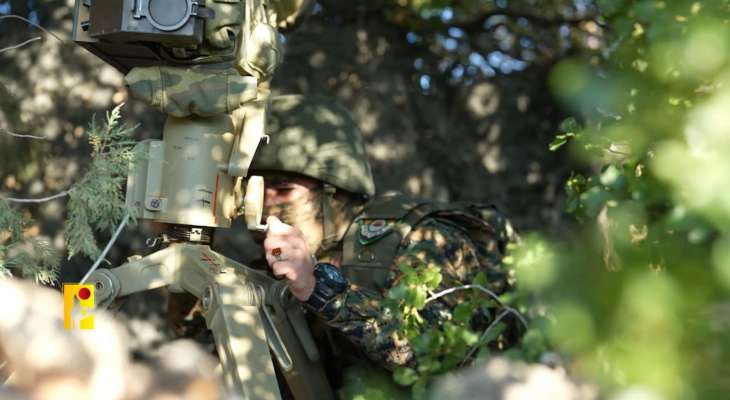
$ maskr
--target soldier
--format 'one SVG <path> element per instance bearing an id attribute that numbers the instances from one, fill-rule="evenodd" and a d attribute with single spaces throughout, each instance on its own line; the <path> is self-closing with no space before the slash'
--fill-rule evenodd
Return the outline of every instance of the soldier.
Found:
<path id="1" fill-rule="evenodd" d="M 387 369 L 414 364 L 414 352 L 407 340 L 396 334 L 398 322 L 384 318 L 381 305 L 388 292 L 401 278 L 400 265 L 434 265 L 440 268 L 443 278 L 438 291 L 471 282 L 479 270 L 487 273 L 492 291 L 502 291 L 506 284 L 500 265 L 507 237 L 505 226 L 493 208 L 480 208 L 492 217 L 490 222 L 477 216 L 476 209 L 464 205 L 442 204 L 393 195 L 374 198 L 375 188 L 362 137 L 349 112 L 329 98 L 287 95 L 273 98 L 269 128 L 271 143 L 260 147 L 251 167 L 255 174 L 263 175 L 266 183 L 265 206 L 268 228 L 263 244 L 266 261 L 274 274 L 286 279 L 293 295 L 332 332 Z M 429 303 L 420 313 L 431 325 L 449 319 L 463 291 Z"/>

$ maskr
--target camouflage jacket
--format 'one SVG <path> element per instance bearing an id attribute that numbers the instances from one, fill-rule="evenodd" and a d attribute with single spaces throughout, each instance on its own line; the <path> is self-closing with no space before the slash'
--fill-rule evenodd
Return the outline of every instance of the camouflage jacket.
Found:
<path id="1" fill-rule="evenodd" d="M 433 265 L 440 268 L 443 278 L 438 291 L 472 282 L 476 274 L 481 271 L 487 273 L 491 290 L 502 292 L 507 283 L 501 265 L 507 239 L 506 224 L 494 208 L 462 204 L 442 204 L 412 200 L 399 195 L 379 200 L 369 206 L 351 225 L 343 241 L 342 271 L 350 282 L 350 288 L 329 302 L 319 315 L 329 327 L 334 328 L 371 359 L 388 369 L 415 363 L 414 354 L 407 340 L 397 335 L 397 321 L 386 319 L 381 307 L 390 289 L 396 285 L 402 276 L 399 266 L 405 264 L 413 266 Z M 459 302 L 462 291 L 428 303 L 420 313 L 431 325 L 451 319 L 451 312 Z"/>

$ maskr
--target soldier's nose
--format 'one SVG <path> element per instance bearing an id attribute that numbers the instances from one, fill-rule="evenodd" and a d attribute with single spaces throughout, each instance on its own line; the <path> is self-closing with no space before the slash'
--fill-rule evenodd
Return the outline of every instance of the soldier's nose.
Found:
<path id="1" fill-rule="evenodd" d="M 264 207 L 268 207 L 276 205 L 279 201 L 278 197 L 278 193 L 276 189 L 274 188 L 266 188 L 265 190 L 264 203 Z"/>

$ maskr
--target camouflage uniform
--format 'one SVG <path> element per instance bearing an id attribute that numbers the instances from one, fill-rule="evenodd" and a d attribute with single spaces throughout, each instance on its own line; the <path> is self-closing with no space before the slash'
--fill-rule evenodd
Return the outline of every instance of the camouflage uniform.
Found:
<path id="1" fill-rule="evenodd" d="M 372 360 L 389 369 L 414 363 L 414 354 L 407 340 L 397 335 L 398 321 L 385 316 L 382 309 L 382 303 L 388 293 L 404 277 L 399 266 L 408 265 L 417 268 L 436 266 L 444 277 L 435 292 L 471 283 L 478 272 L 486 272 L 490 289 L 498 293 L 505 289 L 506 281 L 501 268 L 501 260 L 507 235 L 498 218 L 488 225 L 471 213 L 458 210 L 457 206 L 414 201 L 402 196 L 393 196 L 374 201 L 354 222 L 344 240 L 342 270 L 351 283 L 350 288 L 327 304 L 320 316 L 328 326 L 335 329 Z M 452 312 L 465 292 L 456 292 L 429 303 L 419 312 L 430 325 L 437 326 L 452 319 Z M 474 319 L 477 329 L 485 329 L 489 320 L 483 317 Z M 465 223 L 472 226 L 468 229 L 464 228 Z M 375 213 L 378 218 L 369 218 Z M 381 211 L 372 213 L 373 208 Z M 391 218 L 381 218 L 389 214 Z M 495 217 L 499 214 L 492 210 Z"/>
<path id="2" fill-rule="evenodd" d="M 377 198 L 368 202 L 363 212 L 354 219 L 344 237 L 335 237 L 333 245 L 324 244 L 317 257 L 342 253 L 341 269 L 351 284 L 348 290 L 331 300 L 318 316 L 322 321 L 374 361 L 389 369 L 412 363 L 414 359 L 413 351 L 406 340 L 397 336 L 397 321 L 387 319 L 383 314 L 382 306 L 389 290 L 403 278 L 399 266 L 406 264 L 414 266 L 433 265 L 439 268 L 443 277 L 439 290 L 471 283 L 478 272 L 486 272 L 492 290 L 499 292 L 504 289 L 505 279 L 500 267 L 507 236 L 504 222 L 493 208 L 464 204 L 443 204 L 396 195 Z M 351 115 L 339 105 L 323 97 L 280 96 L 272 99 L 270 120 L 271 144 L 258 149 L 251 168 L 265 176 L 267 171 L 294 172 L 311 177 L 342 190 L 367 197 L 374 195 L 374 185 L 362 138 Z M 437 325 L 452 318 L 451 314 L 464 292 L 458 292 L 429 303 L 420 313 L 431 324 Z M 326 197 L 323 201 L 325 241 L 333 237 L 333 230 L 327 227 Z M 473 318 L 484 329 L 487 318 Z"/>

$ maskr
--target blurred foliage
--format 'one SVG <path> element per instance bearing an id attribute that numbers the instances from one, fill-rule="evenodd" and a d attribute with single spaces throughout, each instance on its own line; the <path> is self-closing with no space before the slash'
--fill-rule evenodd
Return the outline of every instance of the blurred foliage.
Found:
<path id="1" fill-rule="evenodd" d="M 408 389 L 394 383 L 390 374 L 386 370 L 375 368 L 369 364 L 364 363 L 357 364 L 346 369 L 345 374 L 343 387 L 338 393 L 339 398 L 357 400 L 386 400 L 407 398 L 409 395 Z"/>
<path id="2" fill-rule="evenodd" d="M 730 1 L 666 1 L 598 1 L 587 6 L 585 15 L 597 13 L 582 25 L 589 34 L 580 39 L 586 44 L 552 69 L 551 88 L 575 117 L 566 119 L 548 150 L 561 152 L 566 148 L 586 167 L 567 178 L 565 211 L 580 221 L 576 230 L 561 237 L 530 235 L 506 261 L 513 267 L 519 291 L 510 303 L 532 317 L 531 327 L 510 355 L 536 362 L 544 351 L 553 347 L 566 357 L 566 367 L 578 377 L 596 382 L 609 397 L 723 399 L 730 393 L 730 319 L 727 312 L 730 299 L 730 192 L 725 187 L 730 180 L 730 55 Z M 420 370 L 401 369 L 395 373 L 396 382 L 423 386 L 429 372 L 440 373 L 458 365 L 448 360 L 464 357 L 464 348 L 476 344 L 475 333 L 449 325 L 424 333 L 418 312 L 431 282 L 439 279 L 426 270 L 414 275 L 409 289 L 396 298 L 405 300 L 402 316 L 405 335 L 417 349 L 435 337 L 444 343 L 457 331 L 458 344 L 418 351 Z M 403 8 L 422 17 L 418 23 L 448 24 L 480 13 L 513 16 L 523 7 L 528 20 L 531 2 L 483 1 L 460 2 L 436 1 L 398 1 Z M 575 15 L 563 8 L 563 12 L 542 14 L 531 21 L 572 20 Z M 441 18 L 445 6 L 453 11 L 448 21 Z M 560 2 L 551 2 L 545 9 L 561 9 Z"/>
<path id="3" fill-rule="evenodd" d="M 22 232 L 31 222 L 28 216 L 15 209 L 6 201 L 0 199 L 0 259 L 0 277 L 8 277 L 13 276 L 13 270 L 17 271 L 17 275 L 31 279 L 38 283 L 45 284 L 50 284 L 57 280 L 60 267 L 60 254 L 46 241 L 39 238 L 25 238 Z"/>
<path id="4" fill-rule="evenodd" d="M 423 264 L 415 267 L 406 264 L 399 267 L 404 276 L 398 284 L 389 291 L 389 308 L 399 322 L 399 332 L 411 343 L 418 362 L 418 370 L 402 367 L 393 372 L 396 383 L 406 386 L 413 385 L 414 394 L 422 394 L 430 376 L 453 368 L 466 358 L 468 350 L 479 340 L 479 336 L 469 328 L 468 322 L 474 308 L 479 306 L 479 303 L 465 302 L 454 310 L 454 320 L 446 322 L 443 326 L 430 327 L 420 314 L 427 303 L 429 294 L 437 289 L 442 280 L 440 268 Z"/>
<path id="5" fill-rule="evenodd" d="M 574 372 L 598 382 L 610 395 L 642 393 L 643 398 L 725 398 L 730 391 L 730 327 L 726 310 L 730 297 L 730 192 L 723 186 L 730 182 L 730 61 L 730 3 L 726 1 L 645 1 L 604 1 L 600 27 L 606 31 L 604 46 L 597 51 L 580 54 L 555 66 L 551 79 L 552 87 L 576 116 L 567 120 L 549 150 L 567 148 L 587 166 L 588 173 L 574 173 L 564 185 L 568 198 L 565 209 L 582 222 L 580 230 L 564 240 L 553 240 L 554 256 L 548 268 L 559 278 L 539 285 L 553 320 L 547 332 L 556 347 L 568 355 Z"/>
<path id="6" fill-rule="evenodd" d="M 500 296 L 490 291 L 486 273 L 480 272 L 469 285 L 447 289 L 441 292 L 435 292 L 442 280 L 441 271 L 439 267 L 423 265 L 417 266 L 401 265 L 400 269 L 403 275 L 398 284 L 389 291 L 385 309 L 399 322 L 399 334 L 408 340 L 412 346 L 416 359 L 416 368 L 402 367 L 395 370 L 393 376 L 395 381 L 404 386 L 411 386 L 414 397 L 423 397 L 433 377 L 458 368 L 473 364 L 476 360 L 490 356 L 490 349 L 501 350 L 507 346 L 509 341 L 504 333 L 508 327 L 507 322 L 511 321 L 517 324 L 518 312 L 504 303 L 517 303 L 511 293 Z M 421 316 L 421 312 L 428 303 L 441 297 L 458 291 L 466 291 L 466 295 L 453 310 L 452 319 L 438 325 L 431 325 Z M 488 325 L 481 331 L 476 331 L 474 322 L 476 314 L 488 317 Z M 538 344 L 527 346 L 532 350 Z"/>
<path id="7" fill-rule="evenodd" d="M 106 114 L 104 125 L 98 125 L 93 118 L 88 129 L 89 140 L 92 150 L 89 169 L 72 188 L 59 195 L 69 195 L 68 213 L 64 228 L 68 258 L 80 253 L 92 259 L 98 257 L 100 253 L 94 232 L 107 232 L 111 234 L 116 226 L 131 209 L 126 206 L 123 193 L 123 187 L 126 183 L 128 169 L 138 156 L 133 149 L 135 142 L 130 136 L 132 128 L 119 123 L 121 104 Z M 18 276 L 34 279 L 37 283 L 50 284 L 58 281 L 61 254 L 45 240 L 34 236 L 30 227 L 33 223 L 27 210 L 19 209 L 12 204 L 36 203 L 25 199 L 0 198 L 0 276 Z M 49 196 L 48 201 L 57 196 Z"/>

